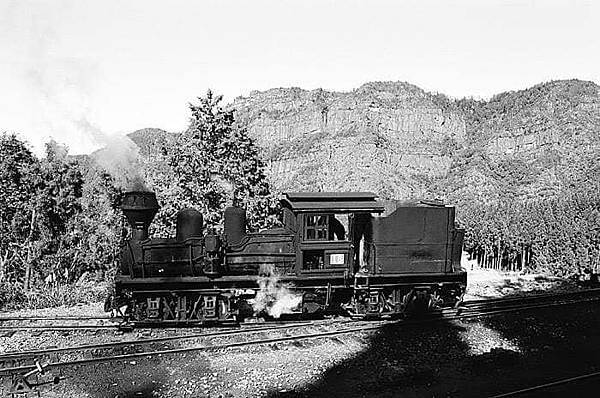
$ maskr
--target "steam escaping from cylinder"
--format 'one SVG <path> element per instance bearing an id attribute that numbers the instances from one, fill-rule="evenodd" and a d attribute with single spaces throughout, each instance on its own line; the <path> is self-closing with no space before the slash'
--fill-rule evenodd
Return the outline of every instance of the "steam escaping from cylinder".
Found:
<path id="1" fill-rule="evenodd" d="M 297 312 L 302 302 L 302 294 L 293 291 L 290 284 L 280 282 L 280 276 L 276 274 L 275 267 L 271 264 L 266 265 L 261 265 L 258 281 L 259 289 L 252 304 L 253 308 L 256 313 L 260 313 L 264 312 L 275 318 L 280 318 L 282 314 Z"/>

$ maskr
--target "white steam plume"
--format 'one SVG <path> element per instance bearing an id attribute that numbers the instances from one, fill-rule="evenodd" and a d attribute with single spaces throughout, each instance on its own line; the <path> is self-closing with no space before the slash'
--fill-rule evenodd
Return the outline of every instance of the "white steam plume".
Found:
<path id="1" fill-rule="evenodd" d="M 253 308 L 256 313 L 266 312 L 269 315 L 275 318 L 279 318 L 283 314 L 288 313 L 292 313 L 299 309 L 302 302 L 302 294 L 290 290 L 291 286 L 280 281 L 280 276 L 276 273 L 273 265 L 261 265 L 258 281 L 259 290 L 252 304 Z"/>
<path id="2" fill-rule="evenodd" d="M 91 100 L 101 67 L 100 61 L 89 55 L 73 53 L 68 56 L 60 55 L 64 44 L 57 29 L 69 4 L 40 3 L 32 7 L 15 2 L 8 7 L 11 18 L 2 21 L 12 25 L 4 28 L 7 32 L 21 30 L 25 39 L 20 45 L 23 49 L 23 59 L 14 61 L 24 63 L 26 72 L 22 76 L 29 89 L 31 108 L 30 120 L 32 132 L 37 135 L 39 141 L 33 143 L 40 149 L 44 140 L 53 139 L 60 143 L 65 143 L 70 147 L 71 153 L 89 153 L 98 148 L 102 148 L 94 153 L 92 157 L 115 178 L 118 185 L 123 189 L 146 190 L 140 172 L 141 168 L 138 147 L 128 137 L 105 133 L 94 121 L 94 107 Z M 28 22 L 20 26 L 12 23 L 11 19 Z"/>
<path id="3" fill-rule="evenodd" d="M 113 177 L 116 184 L 124 190 L 131 191 L 150 191 L 145 183 L 142 173 L 143 167 L 139 152 L 139 147 L 130 139 L 126 136 L 106 136 L 104 140 L 104 148 L 97 151 L 92 154 L 93 159 Z"/>

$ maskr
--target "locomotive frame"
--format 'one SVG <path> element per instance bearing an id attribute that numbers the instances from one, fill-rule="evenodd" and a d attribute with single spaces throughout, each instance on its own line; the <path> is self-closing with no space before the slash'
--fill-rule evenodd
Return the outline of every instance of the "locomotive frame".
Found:
<path id="1" fill-rule="evenodd" d="M 257 314 L 253 304 L 261 290 L 284 289 L 298 306 L 286 310 L 306 315 L 344 312 L 356 317 L 380 317 L 386 315 L 405 315 L 411 312 L 438 307 L 455 305 L 461 301 L 466 287 L 466 272 L 460 268 L 463 231 L 455 226 L 455 208 L 438 202 L 425 201 L 406 203 L 377 201 L 375 194 L 367 192 L 323 193 L 287 193 L 282 197 L 283 227 L 254 233 L 246 232 L 245 211 L 237 206 L 225 209 L 223 234 L 204 232 L 201 214 L 193 209 L 185 209 L 179 212 L 177 219 L 177 236 L 170 239 L 148 239 L 148 228 L 159 207 L 153 192 L 127 192 L 124 197 L 122 208 L 131 226 L 131 237 L 122 245 L 120 269 L 115 279 L 115 294 L 106 309 L 127 305 L 124 319 L 135 324 L 197 324 L 237 322 Z M 266 291 L 268 304 L 275 304 L 277 297 L 267 297 L 272 292 Z"/>

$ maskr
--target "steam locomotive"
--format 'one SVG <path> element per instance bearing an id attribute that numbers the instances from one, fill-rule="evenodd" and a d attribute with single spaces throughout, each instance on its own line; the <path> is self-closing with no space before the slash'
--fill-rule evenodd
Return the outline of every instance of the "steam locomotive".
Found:
<path id="1" fill-rule="evenodd" d="M 356 317 L 380 317 L 386 315 L 404 315 L 437 307 L 454 306 L 461 300 L 466 288 L 466 273 L 460 266 L 464 231 L 455 225 L 455 208 L 436 201 L 423 201 L 408 203 L 376 201 L 376 194 L 365 192 L 326 193 L 287 193 L 281 198 L 282 228 L 247 233 L 245 209 L 233 206 L 225 208 L 223 233 L 204 229 L 202 213 L 190 208 L 184 209 L 177 214 L 175 238 L 149 238 L 149 227 L 160 206 L 153 192 L 126 192 L 123 199 L 122 210 L 131 228 L 131 234 L 122 244 L 119 271 L 115 279 L 115 290 L 105 309 L 125 308 L 123 315 L 132 324 L 197 324 L 235 322 L 262 314 L 278 317 L 283 311 L 307 315 L 343 312 Z"/>

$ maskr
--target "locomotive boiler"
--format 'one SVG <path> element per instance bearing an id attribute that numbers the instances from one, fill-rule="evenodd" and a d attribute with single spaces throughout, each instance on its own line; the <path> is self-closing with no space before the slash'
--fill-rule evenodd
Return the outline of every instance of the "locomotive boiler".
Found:
<path id="1" fill-rule="evenodd" d="M 263 313 L 278 316 L 282 311 L 306 314 L 343 312 L 355 317 L 401 315 L 421 310 L 454 305 L 462 299 L 466 286 L 466 273 L 460 266 L 464 231 L 455 225 L 455 208 L 436 201 L 396 202 L 380 202 L 372 192 L 323 193 L 285 193 L 281 199 L 282 227 L 256 232 L 247 232 L 245 209 L 237 207 L 225 208 L 222 234 L 204 227 L 202 214 L 193 208 L 182 209 L 177 215 L 175 238 L 149 238 L 148 229 L 160 206 L 153 192 L 127 192 L 123 197 L 122 210 L 131 228 L 129 238 L 123 242 L 119 272 L 115 278 L 115 293 L 108 308 L 126 307 L 124 317 L 132 323 L 185 324 L 238 321 Z"/>

